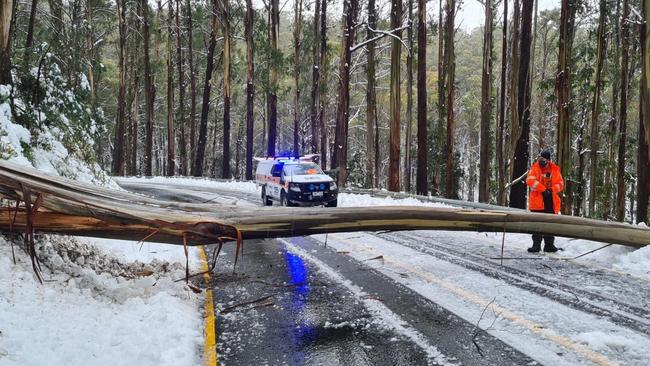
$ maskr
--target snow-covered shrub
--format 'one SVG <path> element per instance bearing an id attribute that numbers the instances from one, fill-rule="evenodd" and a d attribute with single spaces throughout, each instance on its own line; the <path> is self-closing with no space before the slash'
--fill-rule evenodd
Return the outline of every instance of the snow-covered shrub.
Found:
<path id="1" fill-rule="evenodd" d="M 94 142 L 104 125 L 102 111 L 91 108 L 87 89 L 73 91 L 67 84 L 52 54 L 44 53 L 37 66 L 32 68 L 27 72 L 16 71 L 14 75 L 15 86 L 0 85 L 0 158 L 24 165 L 31 166 L 50 174 L 63 176 L 77 180 L 102 184 L 108 183 L 109 179 L 97 163 L 93 146 Z"/>

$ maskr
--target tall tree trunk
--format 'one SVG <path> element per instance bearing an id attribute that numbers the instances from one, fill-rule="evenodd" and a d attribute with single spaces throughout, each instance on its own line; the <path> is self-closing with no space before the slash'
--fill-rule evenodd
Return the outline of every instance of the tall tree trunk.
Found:
<path id="1" fill-rule="evenodd" d="M 0 85 L 8 84 L 12 84 L 11 71 L 11 51 L 12 39 L 10 30 L 13 17 L 14 5 L 13 0 L 4 0 L 0 6 Z"/>
<path id="2" fill-rule="evenodd" d="M 270 90 L 269 103 L 269 123 L 267 155 L 270 156 L 275 156 L 276 150 L 277 128 L 277 100 L 278 78 L 277 64 L 276 60 L 272 57 L 270 65 L 269 78 L 269 86 Z M 271 18 L 270 37 L 271 52 L 274 56 L 279 50 L 278 46 L 279 28 L 279 0 L 270 0 L 271 4 Z"/>
<path id="3" fill-rule="evenodd" d="M 113 153 L 112 166 L 112 175 L 124 175 L 124 141 L 126 133 L 125 120 L 126 88 L 127 63 L 126 44 L 127 39 L 126 10 L 126 5 L 124 0 L 117 0 L 116 5 L 118 15 L 119 43 L 119 88 L 117 102 L 117 110 Z"/>
<path id="4" fill-rule="evenodd" d="M 224 108 L 223 113 L 223 141 L 222 178 L 227 179 L 231 179 L 230 158 L 231 160 L 230 141 L 230 132 L 231 128 L 230 115 L 231 83 L 231 67 L 230 26 L 229 17 L 230 15 L 229 0 L 220 0 L 222 9 L 223 45 L 223 68 L 224 72 L 223 77 Z"/>
<path id="5" fill-rule="evenodd" d="M 586 124 L 585 118 L 586 112 L 586 104 L 582 104 L 581 120 L 577 142 L 578 162 L 576 177 L 576 183 L 574 187 L 574 191 L 573 214 L 575 216 L 580 216 L 583 204 L 584 196 L 584 182 L 585 158 L 586 152 L 584 149 L 585 144 L 584 139 Z"/>
<path id="6" fill-rule="evenodd" d="M 620 104 L 619 115 L 619 136 L 618 157 L 617 180 L 617 188 L 616 221 L 624 221 L 625 217 L 626 191 L 625 179 L 626 151 L 627 117 L 627 108 L 629 68 L 629 24 L 628 20 L 629 12 L 628 0 L 623 0 L 623 14 L 621 28 L 621 52 L 622 50 L 621 65 Z"/>
<path id="7" fill-rule="evenodd" d="M 133 100 L 133 115 L 131 129 L 131 155 L 127 158 L 130 159 L 130 169 L 127 174 L 134 176 L 139 174 L 138 165 L 138 159 L 137 161 L 139 142 L 139 120 L 140 116 L 139 111 L 139 87 L 140 85 L 139 78 L 140 80 L 138 68 L 135 68 L 133 85 L 134 83 L 133 91 L 134 95 Z M 136 47 L 136 52 L 138 50 Z"/>
<path id="8" fill-rule="evenodd" d="M 638 167 L 637 171 L 639 172 L 637 191 L 638 202 L 637 207 L 637 222 L 644 222 L 648 223 L 648 203 L 650 191 L 650 130 L 650 82 L 649 78 L 650 72 L 650 38 L 647 33 L 649 29 L 647 25 L 650 21 L 650 0 L 644 0 L 642 3 L 642 23 L 640 27 L 641 61 L 641 81 L 639 131 L 639 144 Z"/>
<path id="9" fill-rule="evenodd" d="M 620 26 L 620 1 L 616 1 L 616 7 L 613 19 L 612 44 L 614 47 L 614 51 L 611 74 L 612 91 L 611 98 L 611 112 L 608 124 L 608 129 L 606 145 L 607 147 L 607 154 L 606 161 L 612 162 L 605 167 L 605 174 L 603 182 L 604 190 L 603 188 L 602 219 L 609 220 L 615 207 L 615 202 L 613 199 L 615 195 L 614 190 L 614 176 L 615 144 L 616 137 L 619 102 L 618 98 L 620 93 Z"/>
<path id="10" fill-rule="evenodd" d="M 562 201 L 562 210 L 563 214 L 571 214 L 572 189 L 571 162 L 571 124 L 570 111 L 571 95 L 570 68 L 572 43 L 573 27 L 575 15 L 575 7 L 574 0 L 562 0 L 559 37 L 558 68 L 556 79 L 556 85 L 558 120 L 557 129 L 558 133 L 557 148 L 557 160 L 566 183 Z"/>
<path id="11" fill-rule="evenodd" d="M 86 49 L 88 60 L 87 66 L 90 103 L 93 111 L 96 109 L 96 89 L 95 84 L 94 63 L 97 58 L 94 45 L 93 32 L 89 30 L 86 34 Z M 86 20 L 90 25 L 93 20 L 93 10 L 91 1 L 86 1 Z M 26 55 L 32 50 L 26 48 Z M 27 65 L 29 60 L 26 57 L 25 61 L 25 65 Z M 32 43 L 28 43 L 30 48 L 32 47 Z M 34 0 L 34 8 L 36 5 L 36 1 Z M 31 10 L 35 13 L 35 9 Z M 32 20 L 30 14 L 30 22 Z M 138 49 L 137 45 L 135 49 Z"/>
<path id="12" fill-rule="evenodd" d="M 320 8 L 321 0 L 315 0 L 315 6 L 313 24 L 313 30 L 314 38 L 312 46 L 312 75 L 311 96 L 310 115 L 311 139 L 311 152 L 315 154 L 320 152 L 319 143 L 320 143 L 319 130 L 319 118 L 320 96 L 320 66 L 320 14 L 321 10 Z"/>
<path id="13" fill-rule="evenodd" d="M 255 93 L 254 82 L 254 46 L 253 35 L 254 27 L 254 12 L 252 0 L 246 0 L 246 9 L 245 32 L 247 56 L 247 70 L 246 103 L 247 107 L 246 112 L 246 171 L 245 176 L 247 181 L 253 179 L 253 160 L 254 148 L 253 144 L 254 136 L 254 97 Z"/>
<path id="14" fill-rule="evenodd" d="M 350 93 L 350 78 L 351 48 L 354 43 L 356 22 L 359 5 L 358 0 L 344 0 L 342 24 L 342 45 L 339 70 L 338 101 L 335 139 L 332 160 L 332 167 L 338 170 L 338 182 L 340 186 L 344 186 L 347 180 L 347 152 Z"/>
<path id="15" fill-rule="evenodd" d="M 328 144 L 327 139 L 328 135 L 327 130 L 327 111 L 326 107 L 327 101 L 327 78 L 328 80 L 327 67 L 329 61 L 327 51 L 327 0 L 322 0 L 321 7 L 321 30 L 320 34 L 321 44 L 321 48 L 320 55 L 321 59 L 320 63 L 321 67 L 321 85 L 320 110 L 320 136 L 321 140 L 320 144 L 321 148 L 321 167 L 327 167 L 328 151 Z"/>
<path id="16" fill-rule="evenodd" d="M 454 24 L 455 16 L 455 0 L 447 0 L 446 7 L 446 48 L 445 55 L 447 59 L 447 97 L 446 101 L 447 119 L 447 139 L 446 148 L 447 152 L 446 165 L 446 180 L 445 189 L 447 198 L 456 198 L 458 194 L 454 185 L 454 136 L 455 122 L 454 117 L 455 69 L 454 40 L 455 28 Z"/>
<path id="17" fill-rule="evenodd" d="M 509 97 L 508 99 L 510 111 L 510 117 L 509 142 L 506 146 L 506 155 L 510 160 L 507 164 L 508 172 L 511 177 L 513 173 L 513 159 L 515 147 L 519 138 L 521 131 L 519 131 L 518 99 L 519 73 L 520 53 L 519 55 L 520 44 L 521 0 L 514 0 L 510 50 L 511 55 L 510 74 Z"/>
<path id="18" fill-rule="evenodd" d="M 178 114 L 178 124 L 180 129 L 179 144 L 180 164 L 179 169 L 179 173 L 185 177 L 188 173 L 187 165 L 188 160 L 187 153 L 186 123 L 185 112 L 185 83 L 184 62 L 182 48 L 182 35 L 180 21 L 181 9 L 180 0 L 176 0 L 176 14 L 175 18 L 176 24 L 176 50 L 177 64 L 178 80 L 179 98 L 178 103 L 179 107 Z"/>
<path id="19" fill-rule="evenodd" d="M 173 36 L 174 31 L 172 26 L 173 12 L 173 4 L 172 0 L 168 0 L 168 25 L 167 54 L 167 145 L 167 153 L 166 176 L 175 176 L 175 137 L 174 114 L 174 86 L 173 75 L 174 71 L 173 64 L 173 54 L 172 50 Z"/>
<path id="20" fill-rule="evenodd" d="M 143 49 L 144 55 L 144 83 L 145 105 L 145 142 L 144 159 L 145 165 L 144 174 L 147 176 L 152 176 L 153 150 L 153 109 L 155 89 L 151 67 L 150 57 L 149 30 L 149 10 L 147 0 L 141 0 L 142 22 Z"/>
<path id="21" fill-rule="evenodd" d="M 602 88 L 602 73 L 603 63 L 606 51 L 606 45 L 605 22 L 607 14 L 607 0 L 600 0 L 599 17 L 597 35 L 597 49 L 594 85 L 594 91 L 592 103 L 590 126 L 590 170 L 588 206 L 588 215 L 595 216 L 595 207 L 597 183 L 599 170 L 598 168 L 597 155 L 599 144 L 599 138 L 598 119 L 600 114 L 601 104 L 600 95 Z"/>
<path id="22" fill-rule="evenodd" d="M 27 31 L 26 41 L 25 46 L 24 62 L 25 68 L 29 66 L 30 57 L 32 52 L 35 21 L 37 5 L 38 0 L 32 0 L 30 10 L 30 14 Z M 88 7 L 90 10 L 90 1 L 88 1 Z"/>
<path id="23" fill-rule="evenodd" d="M 489 202 L 489 187 L 490 175 L 489 164 L 490 160 L 489 153 L 490 127 L 492 112 L 492 73 L 493 51 L 493 6 L 491 0 L 486 0 L 484 4 L 485 6 L 485 20 L 483 50 L 482 84 L 481 91 L 481 114 L 480 137 L 479 191 L 479 202 Z"/>
<path id="24" fill-rule="evenodd" d="M 529 143 L 531 88 L 530 81 L 531 36 L 532 30 L 532 17 L 534 0 L 522 0 L 521 28 L 520 37 L 518 80 L 518 97 L 517 101 L 519 121 L 518 132 L 519 137 L 516 144 L 513 165 L 512 179 L 514 180 L 523 175 L 527 171 L 529 162 Z M 526 200 L 527 186 L 518 182 L 517 184 L 512 185 L 510 193 L 510 207 L 526 209 Z"/>
<path id="25" fill-rule="evenodd" d="M 375 168 L 374 144 L 375 136 L 375 127 L 377 123 L 376 106 L 376 80 L 375 69 L 376 65 L 375 54 L 375 41 L 370 41 L 375 35 L 370 29 L 377 29 L 377 12 L 375 0 L 368 0 L 368 26 L 366 38 L 368 42 L 367 47 L 367 66 L 366 70 L 367 77 L 366 106 L 366 148 L 368 155 L 366 168 L 367 172 L 366 181 L 366 187 L 376 187 L 376 178 L 378 172 Z"/>
<path id="26" fill-rule="evenodd" d="M 293 152 L 294 156 L 299 156 L 298 137 L 300 118 L 300 58 L 301 42 L 300 38 L 302 29 L 302 0 L 296 0 L 294 3 L 294 57 L 294 77 L 295 89 L 294 112 L 293 144 Z"/>
<path id="27" fill-rule="evenodd" d="M 401 65 L 401 41 L 395 38 L 401 38 L 402 34 L 401 30 L 397 31 L 393 31 L 394 35 L 391 42 L 391 66 L 390 99 L 389 160 L 388 191 L 400 191 L 400 136 L 401 122 L 400 118 L 401 100 L 401 79 L 400 75 Z M 394 30 L 401 27 L 402 17 L 402 0 L 391 0 L 391 29 Z"/>
<path id="28" fill-rule="evenodd" d="M 443 1 L 439 0 L 438 29 L 438 63 L 437 67 L 438 79 L 438 100 L 437 104 L 438 118 L 437 124 L 434 133 L 435 148 L 442 153 L 443 149 L 443 137 L 446 114 L 446 103 L 445 99 L 446 95 L 446 76 L 447 72 L 445 50 L 445 28 L 443 25 Z M 442 179 L 442 168 L 441 164 L 433 164 L 432 189 L 436 195 L 441 193 L 440 186 Z M 435 156 L 434 161 L 441 158 L 439 156 Z"/>
<path id="29" fill-rule="evenodd" d="M 186 0 L 187 23 L 188 57 L 190 84 L 190 138 L 189 142 L 190 146 L 189 162 L 190 168 L 192 163 L 194 162 L 196 149 L 196 79 L 194 59 L 193 48 L 193 30 L 192 7 L 190 0 Z"/>
<path id="30" fill-rule="evenodd" d="M 427 153 L 428 149 L 427 138 L 427 113 L 426 68 L 426 0 L 418 0 L 418 56 L 417 63 L 418 67 L 417 72 L 417 109 L 418 127 L 417 138 L 418 142 L 417 161 L 416 193 L 420 195 L 428 195 Z"/>
<path id="31" fill-rule="evenodd" d="M 498 175 L 498 186 L 497 201 L 499 205 L 505 205 L 505 171 L 505 161 L 503 153 L 503 147 L 505 123 L 506 89 L 507 59 L 507 46 L 508 10 L 508 0 L 503 0 L 504 6 L 502 33 L 502 45 L 501 68 L 500 99 L 498 124 L 496 131 L 496 159 Z"/>
<path id="32" fill-rule="evenodd" d="M 192 176 L 203 176 L 204 164 L 204 160 L 207 137 L 207 126 L 210 103 L 210 97 L 212 81 L 212 76 L 214 61 L 214 53 L 216 45 L 216 36 L 219 28 L 218 23 L 218 0 L 213 0 L 212 21 L 212 26 L 207 54 L 207 58 L 205 78 L 202 100 L 202 107 L 198 140 L 195 157 L 192 170 Z"/>
<path id="33" fill-rule="evenodd" d="M 413 25 L 413 0 L 408 0 L 408 21 L 407 36 L 409 49 L 407 51 L 407 64 L 406 68 L 407 76 L 407 90 L 406 88 L 407 98 L 405 148 L 404 171 L 403 179 L 404 183 L 404 189 L 407 193 L 411 191 L 411 186 L 412 156 L 411 152 L 412 148 L 412 135 L 413 113 L 413 54 L 414 48 Z"/>

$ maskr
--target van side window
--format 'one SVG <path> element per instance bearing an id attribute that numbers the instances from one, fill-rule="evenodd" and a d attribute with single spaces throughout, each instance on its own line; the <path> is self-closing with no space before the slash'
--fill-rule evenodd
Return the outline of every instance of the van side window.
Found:
<path id="1" fill-rule="evenodd" d="M 283 165 L 279 164 L 274 164 L 271 171 L 271 175 L 274 177 L 280 177 L 281 175 Z"/>

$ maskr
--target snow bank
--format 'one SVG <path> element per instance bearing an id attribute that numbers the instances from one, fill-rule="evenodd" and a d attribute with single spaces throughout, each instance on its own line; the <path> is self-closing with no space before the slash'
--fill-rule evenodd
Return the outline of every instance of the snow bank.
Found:
<path id="1" fill-rule="evenodd" d="M 154 177 L 133 177 L 119 178 L 120 181 L 129 182 L 152 183 L 159 184 L 185 186 L 208 188 L 258 195 L 259 189 L 254 182 L 246 181 L 245 182 L 232 180 L 233 181 L 228 181 L 216 180 L 208 178 L 188 177 L 168 177 L 156 176 Z"/>
<path id="2" fill-rule="evenodd" d="M 148 258 L 144 261 L 125 261 L 132 253 L 119 258 L 107 253 L 96 245 L 90 245 L 74 238 L 46 237 L 38 243 L 43 265 L 44 285 L 40 285 L 33 272 L 29 258 L 20 248 L 15 247 L 17 264 L 13 264 L 10 243 L 0 236 L 0 365 L 15 365 L 194 365 L 200 362 L 198 353 L 203 340 L 201 315 L 197 310 L 199 297 L 187 288 L 183 281 L 174 282 L 184 277 L 184 269 L 178 254 L 173 262 Z M 104 246 L 110 243 L 99 243 Z"/>

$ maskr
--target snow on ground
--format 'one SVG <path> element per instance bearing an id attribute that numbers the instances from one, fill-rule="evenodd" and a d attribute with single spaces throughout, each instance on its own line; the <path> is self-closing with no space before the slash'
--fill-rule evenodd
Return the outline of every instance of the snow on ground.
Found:
<path id="1" fill-rule="evenodd" d="M 39 252 L 42 259 L 44 284 L 39 283 L 31 267 L 30 259 L 21 248 L 15 247 L 17 264 L 13 264 L 11 247 L 6 238 L 0 237 L 0 365 L 195 365 L 200 363 L 200 352 L 203 341 L 203 327 L 199 304 L 201 297 L 188 289 L 180 279 L 185 278 L 184 255 L 181 247 L 159 244 L 145 243 L 140 251 L 137 243 L 113 240 L 44 236 L 38 240 Z M 194 249 L 190 254 L 192 258 L 192 270 L 196 271 L 197 253 Z"/>
<path id="2" fill-rule="evenodd" d="M 259 196 L 259 189 L 255 183 L 251 182 L 230 181 L 216 180 L 208 178 L 186 177 L 166 177 L 156 176 L 154 177 L 133 177 L 119 178 L 120 181 L 129 182 L 164 184 L 172 186 L 186 186 L 208 188 L 244 193 Z"/>

